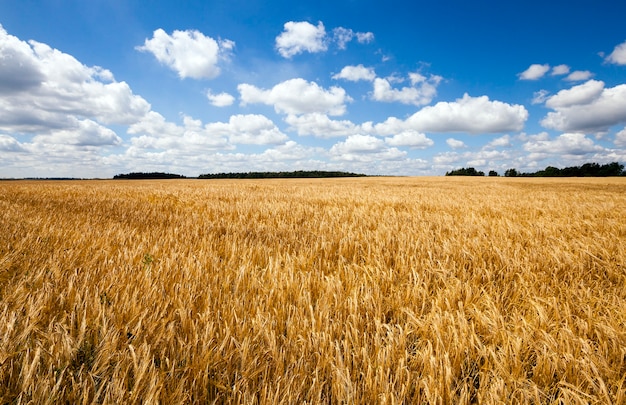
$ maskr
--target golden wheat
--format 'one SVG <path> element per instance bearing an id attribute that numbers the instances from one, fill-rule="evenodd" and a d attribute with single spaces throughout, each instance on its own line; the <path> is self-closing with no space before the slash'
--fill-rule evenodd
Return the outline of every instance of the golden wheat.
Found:
<path id="1" fill-rule="evenodd" d="M 449 178 L 379 178 L 319 180 L 0 182 L 0 395 L 1 403 L 351 403 L 370 404 L 429 403 L 626 403 L 626 179 L 565 179 Z"/>

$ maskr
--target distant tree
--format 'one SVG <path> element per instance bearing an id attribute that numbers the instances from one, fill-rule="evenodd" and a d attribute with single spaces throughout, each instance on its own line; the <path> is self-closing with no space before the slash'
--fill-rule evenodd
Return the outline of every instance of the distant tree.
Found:
<path id="1" fill-rule="evenodd" d="M 516 177 L 519 175 L 518 171 L 514 168 L 509 168 L 511 169 L 507 169 L 504 174 L 505 177 Z"/>
<path id="2" fill-rule="evenodd" d="M 134 173 L 122 174 L 114 175 L 114 179 L 139 179 L 143 180 L 148 179 L 181 179 L 186 177 L 181 175 L 168 173 L 156 172 L 145 173 L 141 172 L 132 172 Z"/>
<path id="3" fill-rule="evenodd" d="M 590 176 L 597 177 L 601 175 L 601 168 L 605 165 L 601 166 L 597 163 L 584 163 L 579 169 L 579 175 L 585 177 Z"/>
<path id="4" fill-rule="evenodd" d="M 475 168 L 471 167 L 467 168 L 462 168 L 457 170 L 449 171 L 451 172 L 446 172 L 445 176 L 483 176 L 486 174 L 485 173 L 481 171 L 477 171 Z"/>
<path id="5" fill-rule="evenodd" d="M 301 171 L 285 172 L 252 172 L 230 173 L 220 173 L 202 174 L 197 178 L 202 179 L 254 179 L 277 178 L 315 178 L 348 177 L 364 177 L 367 175 L 354 173 L 335 171 Z"/>
<path id="6" fill-rule="evenodd" d="M 488 174 L 489 177 L 497 177 L 500 175 L 496 172 L 498 171 L 490 170 Z"/>
<path id="7" fill-rule="evenodd" d="M 599 168 L 599 175 L 602 176 L 626 176 L 626 171 L 624 171 L 624 165 L 620 164 L 617 162 L 613 162 L 608 164 L 604 165 Z"/>
<path id="8" fill-rule="evenodd" d="M 561 170 L 557 168 L 552 166 L 547 166 L 543 171 L 539 171 L 535 173 L 536 176 L 541 177 L 557 177 L 561 175 Z"/>
<path id="9" fill-rule="evenodd" d="M 562 169 L 553 166 L 549 166 L 542 170 L 532 173 L 524 174 L 525 176 L 540 177 L 597 177 L 620 176 L 624 175 L 624 165 L 622 165 L 617 162 L 612 162 L 612 163 L 601 165 L 597 163 L 586 163 L 581 166 L 576 166 L 566 167 Z"/>

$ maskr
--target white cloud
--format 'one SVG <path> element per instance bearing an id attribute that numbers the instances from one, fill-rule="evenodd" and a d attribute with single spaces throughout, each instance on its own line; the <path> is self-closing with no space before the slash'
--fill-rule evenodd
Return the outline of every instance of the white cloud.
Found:
<path id="1" fill-rule="evenodd" d="M 242 105 L 258 103 L 274 106 L 276 112 L 291 114 L 324 113 L 332 115 L 343 115 L 346 110 L 345 103 L 353 100 L 346 93 L 344 89 L 334 86 L 327 90 L 324 89 L 314 82 L 309 82 L 300 78 L 295 78 L 278 84 L 271 89 L 265 90 L 249 84 L 240 84 L 238 87 L 241 97 L 241 101 Z"/>
<path id="2" fill-rule="evenodd" d="M 583 134 L 579 133 L 565 133 L 552 140 L 531 140 L 524 144 L 524 150 L 534 153 L 544 155 L 583 155 L 596 152 L 600 152 L 604 149 L 597 145 Z"/>
<path id="3" fill-rule="evenodd" d="M 356 36 L 358 43 L 368 43 L 373 41 L 374 37 L 373 33 L 369 32 L 355 32 L 351 29 L 349 29 L 342 27 L 337 28 L 333 29 L 333 40 L 337 45 L 339 49 L 346 49 L 346 45 Z"/>
<path id="4" fill-rule="evenodd" d="M 287 141 L 288 137 L 280 131 L 276 125 L 269 119 L 262 115 L 255 114 L 231 116 L 228 122 L 214 122 L 203 125 L 201 121 L 188 117 L 184 117 L 182 126 L 166 121 L 164 117 L 155 112 L 151 112 L 141 122 L 131 126 L 128 130 L 129 134 L 135 135 L 131 140 L 134 150 L 148 149 L 165 150 L 178 150 L 182 153 L 192 153 L 196 154 L 201 151 L 208 151 L 220 149 L 231 149 L 237 144 L 249 144 L 260 145 L 281 144 Z"/>
<path id="5" fill-rule="evenodd" d="M 368 135 L 352 135 L 342 142 L 337 143 L 332 148 L 333 151 L 339 153 L 350 153 L 357 152 L 361 153 L 378 152 L 386 147 L 384 141 L 376 137 Z"/>
<path id="6" fill-rule="evenodd" d="M 32 47 L 27 43 L 14 36 L 8 34 L 0 24 L 0 95 L 5 96 L 13 94 L 37 89 L 46 79 L 41 61 L 34 53 Z"/>
<path id="7" fill-rule="evenodd" d="M 618 132 L 615 136 L 614 144 L 619 147 L 626 147 L 626 126 L 625 128 Z"/>
<path id="8" fill-rule="evenodd" d="M 433 163 L 436 165 L 446 167 L 451 167 L 451 165 L 455 165 L 463 160 L 463 155 L 456 152 L 445 152 L 435 155 L 433 158 Z"/>
<path id="9" fill-rule="evenodd" d="M 546 132 L 545 131 L 535 134 L 530 134 L 522 133 L 517 136 L 518 139 L 524 142 L 545 141 L 550 139 L 550 135 Z"/>
<path id="10" fill-rule="evenodd" d="M 346 44 L 352 40 L 354 36 L 354 32 L 350 29 L 348 29 L 341 27 L 333 29 L 334 42 L 335 41 L 339 49 L 346 49 Z"/>
<path id="11" fill-rule="evenodd" d="M 38 135 L 33 138 L 33 143 L 49 144 L 71 145 L 81 147 L 101 146 L 112 145 L 118 145 L 122 143 L 122 139 L 112 130 L 102 126 L 91 120 L 76 120 L 74 128 L 67 128 L 52 132 L 46 135 Z"/>
<path id="12" fill-rule="evenodd" d="M 573 105 L 588 104 L 599 97 L 604 89 L 604 82 L 595 80 L 591 80 L 583 84 L 575 86 L 569 89 L 565 89 L 560 91 L 555 95 L 548 98 L 546 102 L 547 107 L 554 109 L 573 106 Z"/>
<path id="13" fill-rule="evenodd" d="M 528 111 L 521 105 L 513 105 L 498 101 L 491 101 L 487 96 L 473 97 L 467 94 L 453 102 L 440 102 L 432 106 L 424 107 L 406 120 L 402 126 L 420 131 L 445 133 L 449 132 L 486 133 L 494 133 L 514 131 L 520 131 L 528 117 Z M 382 124 L 398 124 L 393 118 Z M 386 125 L 383 125 L 377 128 L 384 130 Z"/>
<path id="14" fill-rule="evenodd" d="M 587 80 L 594 75 L 589 71 L 574 71 L 565 78 L 566 81 L 583 81 Z"/>
<path id="15" fill-rule="evenodd" d="M 356 66 L 345 66 L 341 71 L 341 72 L 332 76 L 333 79 L 343 79 L 354 82 L 362 80 L 367 81 L 373 81 L 376 77 L 376 75 L 373 68 L 369 67 L 367 68 L 360 64 Z"/>
<path id="16" fill-rule="evenodd" d="M 156 137 L 178 136 L 182 136 L 184 129 L 171 122 L 167 122 L 162 115 L 154 111 L 150 111 L 139 121 L 131 125 L 127 131 L 130 135 L 148 135 Z"/>
<path id="17" fill-rule="evenodd" d="M 280 131 L 272 121 L 263 115 L 255 114 L 250 114 L 246 115 L 235 115 L 231 116 L 228 123 L 211 123 L 206 125 L 206 132 L 229 137 L 230 143 L 239 144 L 255 144 L 259 145 L 272 144 L 281 144 L 288 140 L 288 137 Z"/>
<path id="18" fill-rule="evenodd" d="M 400 119 L 396 117 L 389 117 L 383 122 L 375 124 L 373 133 L 380 135 L 387 136 L 391 136 L 399 132 L 411 129 L 420 131 L 424 132 L 417 128 L 410 126 L 407 121 Z"/>
<path id="19" fill-rule="evenodd" d="M 562 64 L 552 68 L 551 76 L 562 75 L 564 75 L 569 73 L 570 72 L 570 68 L 568 65 Z"/>
<path id="20" fill-rule="evenodd" d="M 474 159 L 472 160 L 468 160 L 467 162 L 467 166 L 472 167 L 483 167 L 488 164 L 486 159 Z"/>
<path id="21" fill-rule="evenodd" d="M 100 155 L 102 148 L 119 144 L 122 140 L 112 131 L 90 120 L 74 121 L 75 127 L 73 131 L 65 129 L 35 136 L 29 141 L 21 142 L 11 136 L 0 134 L 0 159 L 3 164 L 1 177 L 22 177 L 26 176 L 39 177 L 103 177 L 103 173 L 107 169 L 112 170 L 105 162 L 106 157 Z M 113 173 L 104 176 L 111 176 Z"/>
<path id="22" fill-rule="evenodd" d="M 533 104 L 541 104 L 545 102 L 548 97 L 550 93 L 546 90 L 543 89 L 533 93 L 533 98 L 531 102 Z"/>
<path id="23" fill-rule="evenodd" d="M 391 146 L 404 146 L 409 147 L 413 149 L 425 149 L 434 145 L 434 141 L 430 139 L 423 133 L 412 130 L 408 130 L 385 139 L 385 143 Z"/>
<path id="24" fill-rule="evenodd" d="M 288 115 L 285 121 L 290 125 L 292 129 L 295 129 L 298 135 L 303 136 L 310 135 L 321 138 L 327 138 L 354 135 L 360 128 L 349 120 L 331 120 L 327 115 L 320 113 L 311 113 L 301 115 Z"/>
<path id="25" fill-rule="evenodd" d="M 213 131 L 209 131 L 207 127 L 203 127 L 202 122 L 188 117 L 184 117 L 182 126 L 166 121 L 162 115 L 156 112 L 150 112 L 139 122 L 130 126 L 127 132 L 135 137 L 131 137 L 131 151 L 145 149 L 178 150 L 182 153 L 195 152 L 219 149 L 227 149 L 232 147 L 228 140 L 228 133 Z"/>
<path id="26" fill-rule="evenodd" d="M 326 34 L 325 28 L 322 22 L 318 22 L 317 27 L 308 22 L 295 22 L 291 21 L 284 24 L 284 30 L 275 40 L 275 44 L 276 48 L 281 55 L 286 58 L 290 58 L 303 52 L 317 53 L 327 50 L 327 45 L 325 40 Z"/>
<path id="27" fill-rule="evenodd" d="M 205 78 L 210 79 L 217 77 L 220 73 L 219 62 L 224 59 L 228 59 L 235 43 L 229 40 L 222 40 L 218 41 L 195 30 L 180 31 L 176 30 L 169 36 L 162 28 L 154 31 L 152 39 L 146 39 L 143 46 L 135 47 L 139 51 L 152 53 L 156 59 L 178 73 L 181 79 L 186 78 L 201 79 Z"/>
<path id="28" fill-rule="evenodd" d="M 446 144 L 453 149 L 457 149 L 466 148 L 466 144 L 462 141 L 453 138 L 449 138 L 446 140 Z"/>
<path id="29" fill-rule="evenodd" d="M 0 151 L 9 152 L 21 152 L 25 151 L 24 147 L 14 138 L 8 135 L 0 134 Z"/>
<path id="30" fill-rule="evenodd" d="M 229 106 L 233 104 L 235 99 L 232 95 L 224 92 L 217 94 L 213 94 L 209 89 L 207 92 L 207 97 L 210 102 L 213 106 L 220 107 L 225 107 Z"/>
<path id="31" fill-rule="evenodd" d="M 274 162 L 295 161 L 311 161 L 313 156 L 318 156 L 324 154 L 324 150 L 322 148 L 314 147 L 306 147 L 298 144 L 294 141 L 290 140 L 282 144 L 266 150 L 261 154 L 261 160 Z"/>
<path id="32" fill-rule="evenodd" d="M 555 110 L 547 114 L 541 122 L 542 126 L 566 132 L 602 132 L 608 130 L 611 126 L 626 123 L 626 85 L 622 84 L 611 88 L 604 88 L 604 82 L 591 80 L 585 83 L 560 92 L 546 100 L 546 106 Z"/>
<path id="33" fill-rule="evenodd" d="M 0 26 L 0 76 L 0 129 L 10 133 L 34 134 L 45 135 L 55 131 L 77 131 L 77 121 L 89 120 L 102 124 L 130 124 L 139 120 L 150 110 L 150 104 L 140 97 L 133 94 L 127 83 L 115 81 L 110 71 L 97 66 L 87 67 L 71 56 L 37 41 L 25 42 L 9 34 Z"/>
<path id="34" fill-rule="evenodd" d="M 384 102 L 398 102 L 418 106 L 430 103 L 437 93 L 437 87 L 442 79 L 440 76 L 432 75 L 428 78 L 418 73 L 411 73 L 409 76 L 411 83 L 411 87 L 403 87 L 399 89 L 392 88 L 390 81 L 394 79 L 375 78 L 373 86 L 372 100 Z"/>
<path id="35" fill-rule="evenodd" d="M 523 72 L 519 74 L 520 80 L 536 80 L 544 76 L 550 69 L 550 65 L 546 64 L 532 64 L 528 69 Z"/>
<path id="36" fill-rule="evenodd" d="M 610 63 L 621 65 L 626 65 L 626 41 L 616 46 L 611 54 L 607 56 L 605 60 Z"/>
<path id="37" fill-rule="evenodd" d="M 317 53 L 327 51 L 329 43 L 335 43 L 340 50 L 345 50 L 348 44 L 356 37 L 358 42 L 362 44 L 371 42 L 374 38 L 374 34 L 370 32 L 355 32 L 351 29 L 343 27 L 337 27 L 332 30 L 332 38 L 327 35 L 324 25 L 320 20 L 317 26 L 305 21 L 299 22 L 290 21 L 284 24 L 284 30 L 275 40 L 275 46 L 280 55 L 286 58 L 290 58 L 298 54 L 306 52 L 313 53 Z"/>
<path id="38" fill-rule="evenodd" d="M 484 149 L 491 149 L 503 147 L 507 147 L 511 146 L 511 139 L 509 135 L 504 135 L 493 140 L 486 145 L 485 145 Z"/>
<path id="39" fill-rule="evenodd" d="M 337 160 L 350 161 L 369 162 L 383 160 L 395 160 L 402 159 L 406 156 L 406 152 L 401 151 L 396 148 L 387 148 L 384 141 L 378 138 L 368 135 L 352 135 L 345 140 L 332 146 L 329 153 L 333 159 Z"/>
<path id="40" fill-rule="evenodd" d="M 374 34 L 371 32 L 357 32 L 356 34 L 358 42 L 363 44 L 364 43 L 369 43 L 373 41 L 374 39 Z"/>

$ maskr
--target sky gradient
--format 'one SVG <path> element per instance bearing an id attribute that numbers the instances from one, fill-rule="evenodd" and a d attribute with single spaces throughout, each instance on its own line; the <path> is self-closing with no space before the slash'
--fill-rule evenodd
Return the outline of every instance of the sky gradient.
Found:
<path id="1" fill-rule="evenodd" d="M 502 173 L 509 168 L 527 171 L 591 163 L 626 162 L 626 2 L 606 1 L 503 2 L 499 1 L 367 1 L 347 0 L 304 2 L 237 0 L 197 1 L 69 0 L 0 0 L 0 178 L 43 177 L 107 178 L 119 173 L 159 171 L 194 176 L 206 173 L 262 171 L 337 170 L 379 175 L 443 175 L 446 171 L 466 167 Z"/>

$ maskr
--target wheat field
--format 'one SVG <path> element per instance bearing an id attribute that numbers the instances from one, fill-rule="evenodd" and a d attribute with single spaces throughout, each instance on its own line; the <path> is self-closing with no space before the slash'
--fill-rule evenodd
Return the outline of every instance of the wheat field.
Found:
<path id="1" fill-rule="evenodd" d="M 442 177 L 279 180 L 59 181 L 0 181 L 0 402 L 14 404 L 90 403 L 315 404 L 446 404 L 451 403 L 626 404 L 626 178 L 581 179 L 463 178 Z"/>

